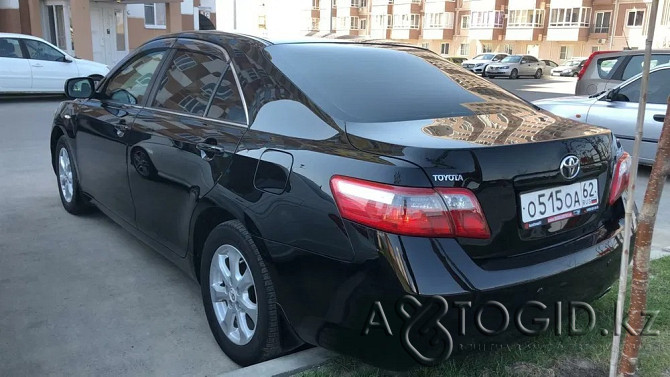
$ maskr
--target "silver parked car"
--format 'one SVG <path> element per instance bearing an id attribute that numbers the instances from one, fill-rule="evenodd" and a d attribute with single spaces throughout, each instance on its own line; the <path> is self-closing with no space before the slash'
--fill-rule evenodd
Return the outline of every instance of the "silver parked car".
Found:
<path id="1" fill-rule="evenodd" d="M 576 77 L 582 68 L 588 58 L 572 58 L 565 61 L 561 64 L 555 68 L 551 69 L 551 76 L 563 76 Z"/>
<path id="2" fill-rule="evenodd" d="M 626 151 L 632 152 L 640 93 L 641 73 L 612 89 L 592 96 L 578 96 L 546 99 L 532 102 L 541 108 L 563 117 L 611 129 Z M 645 114 L 643 138 L 640 151 L 640 163 L 645 164 L 653 164 L 667 106 L 667 100 L 670 93 L 670 64 L 654 67 L 650 73 L 646 110 Z"/>
<path id="3" fill-rule="evenodd" d="M 509 55 L 505 53 L 484 53 L 478 55 L 471 59 L 465 61 L 461 64 L 463 68 L 475 73 L 485 75 L 485 70 L 488 65 L 492 63 L 496 63 L 500 61 L 507 56 Z"/>
<path id="4" fill-rule="evenodd" d="M 592 95 L 612 88 L 616 86 L 641 72 L 643 63 L 644 50 L 625 50 L 623 51 L 597 51 L 591 54 L 578 74 L 578 79 L 575 91 L 575 95 Z M 663 50 L 653 50 L 650 68 L 670 62 L 670 49 Z"/>
<path id="5" fill-rule="evenodd" d="M 487 76 L 492 77 L 504 76 L 511 79 L 515 79 L 521 76 L 532 76 L 538 79 L 542 77 L 543 71 L 545 68 L 545 63 L 530 55 L 511 55 L 504 58 L 501 62 L 489 64 L 485 71 Z"/>

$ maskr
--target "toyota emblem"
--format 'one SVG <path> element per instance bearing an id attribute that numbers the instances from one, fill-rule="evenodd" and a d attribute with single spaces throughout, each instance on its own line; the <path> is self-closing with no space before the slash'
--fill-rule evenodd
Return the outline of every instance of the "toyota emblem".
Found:
<path id="1" fill-rule="evenodd" d="M 561 162 L 560 167 L 560 171 L 563 176 L 567 179 L 571 179 L 575 178 L 578 174 L 580 169 L 580 162 L 578 157 L 573 155 L 567 155 Z"/>

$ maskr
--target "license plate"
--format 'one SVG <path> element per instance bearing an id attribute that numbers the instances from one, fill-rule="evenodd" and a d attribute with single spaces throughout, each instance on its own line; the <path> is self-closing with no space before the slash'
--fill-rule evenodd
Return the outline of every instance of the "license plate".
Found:
<path id="1" fill-rule="evenodd" d="M 597 210 L 599 201 L 598 194 L 598 185 L 597 178 L 572 184 L 520 194 L 522 220 L 525 229 L 581 215 L 585 213 Z"/>

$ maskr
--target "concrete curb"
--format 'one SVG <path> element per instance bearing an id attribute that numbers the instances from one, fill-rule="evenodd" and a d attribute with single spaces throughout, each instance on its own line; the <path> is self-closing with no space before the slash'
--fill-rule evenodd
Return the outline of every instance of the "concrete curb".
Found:
<path id="1" fill-rule="evenodd" d="M 320 365 L 326 362 L 337 354 L 335 354 L 322 348 L 312 348 L 306 350 L 257 364 L 221 374 L 219 377 L 258 377 L 265 376 L 280 377 L 289 376 Z"/>

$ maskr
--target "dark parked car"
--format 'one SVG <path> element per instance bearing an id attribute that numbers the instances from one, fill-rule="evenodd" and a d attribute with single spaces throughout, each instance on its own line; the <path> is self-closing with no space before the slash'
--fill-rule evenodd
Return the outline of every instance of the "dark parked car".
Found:
<path id="1" fill-rule="evenodd" d="M 402 348 L 401 329 L 413 340 L 425 333 L 407 328 L 403 322 L 428 299 L 469 301 L 468 316 L 491 300 L 513 306 L 528 300 L 592 300 L 607 290 L 618 275 L 621 252 L 623 198 L 630 160 L 608 130 L 551 115 L 424 49 L 376 42 L 334 41 L 272 42 L 252 37 L 216 32 L 189 32 L 153 39 L 119 63 L 96 88 L 90 78 L 70 79 L 65 86 L 69 99 L 56 112 L 50 139 L 52 161 L 63 206 L 74 215 L 86 210 L 89 202 L 198 280 L 209 325 L 219 345 L 233 361 L 245 365 L 271 358 L 307 343 L 350 354 L 392 369 L 416 364 L 416 355 Z M 455 309 L 442 319 L 456 342 L 467 341 L 476 334 L 457 335 Z M 412 346 L 419 351 L 436 346 L 433 341 Z M 384 308 L 386 326 L 380 326 L 379 308 Z"/>

